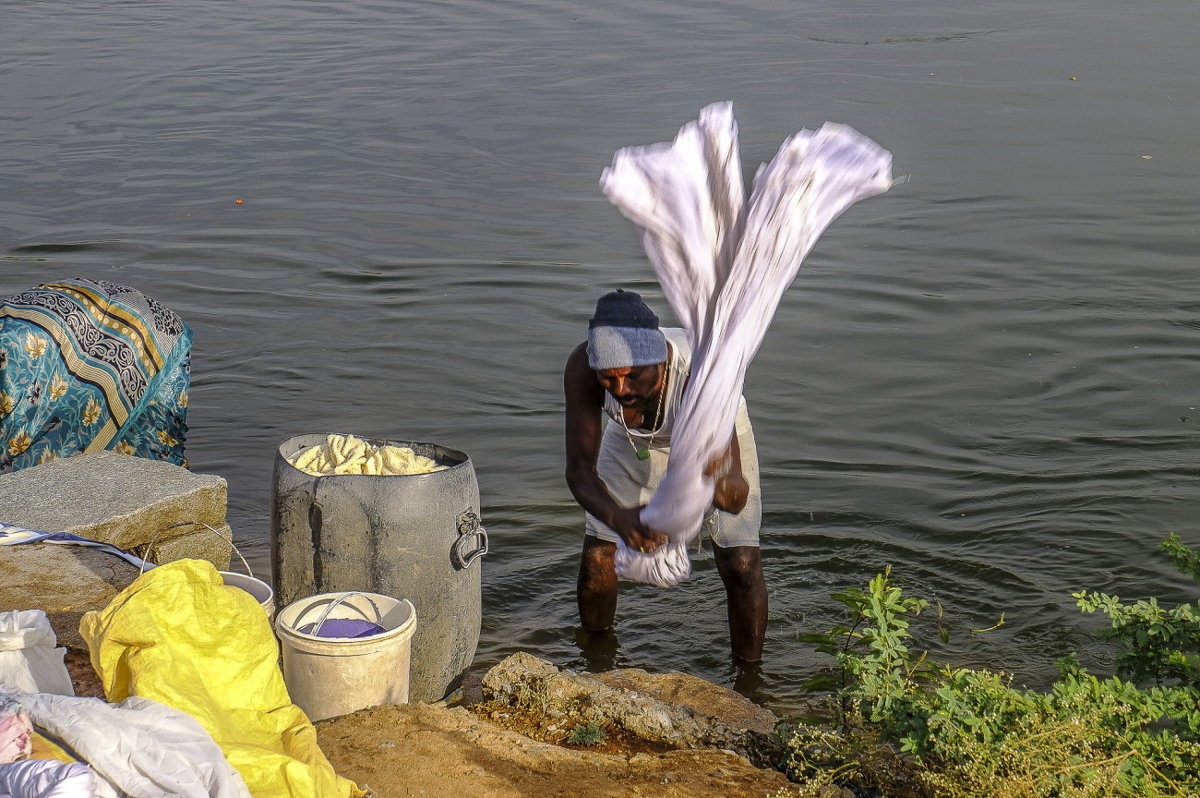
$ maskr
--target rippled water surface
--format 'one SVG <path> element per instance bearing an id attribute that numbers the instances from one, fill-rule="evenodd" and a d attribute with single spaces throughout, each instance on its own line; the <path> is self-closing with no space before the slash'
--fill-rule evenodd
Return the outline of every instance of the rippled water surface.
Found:
<path id="1" fill-rule="evenodd" d="M 0 29 L 0 289 L 5 295 L 51 279 L 81 275 L 131 284 L 174 306 L 195 328 L 188 450 L 193 469 L 226 477 L 237 543 L 258 571 L 268 570 L 271 463 L 276 445 L 294 434 L 335 431 L 448 445 L 473 457 L 493 550 L 484 562 L 482 668 L 521 648 L 571 668 L 681 669 L 739 688 L 779 711 L 797 705 L 801 684 L 829 662 L 794 638 L 841 620 L 831 592 L 860 585 L 888 565 L 908 591 L 942 602 L 955 635 L 938 657 L 1009 669 L 1033 684 L 1052 675 L 1054 659 L 1073 649 L 1106 658 L 1069 594 L 1083 587 L 1183 601 L 1196 590 L 1153 551 L 1170 530 L 1197 541 L 1200 298 L 1195 3 L 1171 0 L 1148 7 L 1116 2 L 883 2 L 528 0 L 509 2 L 82 2 L 8 2 Z M 763 464 L 764 550 L 772 610 L 763 672 L 737 675 L 728 663 L 722 591 L 709 553 L 698 555 L 695 578 L 676 590 L 624 586 L 615 639 L 582 647 L 575 634 L 574 587 L 582 518 L 563 482 L 561 368 L 602 291 L 632 286 L 668 315 L 635 231 L 599 193 L 597 178 L 618 147 L 666 140 L 705 103 L 733 100 L 748 175 L 793 131 L 835 120 L 853 126 L 894 152 L 894 172 L 908 180 L 846 212 L 823 237 L 783 301 L 745 385 Z M 1004 612 L 1003 628 L 973 637 L 966 630 L 991 625 Z"/>

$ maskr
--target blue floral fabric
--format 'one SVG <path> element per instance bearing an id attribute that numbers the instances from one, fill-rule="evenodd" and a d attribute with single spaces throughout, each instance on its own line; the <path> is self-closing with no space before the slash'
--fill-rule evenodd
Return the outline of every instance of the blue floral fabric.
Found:
<path id="1" fill-rule="evenodd" d="M 184 450 L 190 371 L 191 329 L 174 312 L 137 290 L 109 282 L 78 279 L 39 286 L 0 303 L 0 474 L 80 453 L 105 450 L 187 465 Z"/>

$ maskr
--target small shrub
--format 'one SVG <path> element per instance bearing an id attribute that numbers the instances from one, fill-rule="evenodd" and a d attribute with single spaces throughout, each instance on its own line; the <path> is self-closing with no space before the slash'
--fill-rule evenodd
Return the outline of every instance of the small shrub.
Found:
<path id="1" fill-rule="evenodd" d="M 1122 644 L 1117 662 L 1120 673 L 1139 683 L 1190 685 L 1200 689 L 1200 602 L 1168 608 L 1161 606 L 1155 598 L 1125 604 L 1118 596 L 1096 592 L 1080 591 L 1072 594 L 1083 612 L 1101 612 L 1109 617 L 1111 625 L 1106 635 Z M 1200 556 L 1181 543 L 1173 533 L 1160 547 L 1171 557 L 1180 571 L 1200 581 Z"/>
<path id="2" fill-rule="evenodd" d="M 532 676 L 527 679 L 516 684 L 513 693 L 513 699 L 517 708 L 540 713 L 544 715 L 548 709 L 550 701 L 548 686 L 544 678 L 537 676 Z"/>
<path id="3" fill-rule="evenodd" d="M 576 725 L 567 739 L 567 743 L 572 745 L 589 746 L 599 745 L 607 739 L 607 734 L 603 725 L 595 722 Z"/>
<path id="4" fill-rule="evenodd" d="M 1118 675 L 1103 679 L 1087 672 L 1072 655 L 1060 663 L 1061 678 L 1045 693 L 1015 688 L 1006 673 L 936 666 L 910 650 L 910 623 L 929 603 L 903 596 L 886 571 L 876 576 L 865 591 L 851 590 L 834 596 L 851 610 L 852 623 L 807 638 L 835 657 L 842 670 L 838 709 L 842 740 L 835 742 L 828 736 L 797 732 L 791 742 L 793 776 L 817 783 L 874 780 L 861 749 L 872 728 L 917 764 L 919 779 L 939 798 L 1177 798 L 1200 795 L 1200 604 L 1164 609 L 1154 599 L 1128 604 L 1113 596 L 1085 591 L 1074 594 L 1082 610 L 1106 612 L 1113 624 L 1109 634 L 1122 645 Z M 1162 547 L 1182 571 L 1200 580 L 1200 556 L 1172 536 Z"/>

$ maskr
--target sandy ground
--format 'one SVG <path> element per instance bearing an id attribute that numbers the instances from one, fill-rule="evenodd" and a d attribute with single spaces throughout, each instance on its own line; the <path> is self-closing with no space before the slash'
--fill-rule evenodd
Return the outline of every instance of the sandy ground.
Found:
<path id="1" fill-rule="evenodd" d="M 742 798 L 772 796 L 789 785 L 781 773 L 754 768 L 743 758 L 725 751 L 687 751 L 647 752 L 643 746 L 612 743 L 604 750 L 573 748 L 538 741 L 479 718 L 465 708 L 445 708 L 421 704 L 377 708 L 317 723 L 319 743 L 339 774 L 351 779 L 379 798 L 418 796 L 454 798 L 513 798 L 529 796 L 571 796 L 577 798 L 607 798 L 618 796 L 669 798 Z"/>
<path id="2" fill-rule="evenodd" d="M 632 738 L 609 735 L 601 745 L 574 746 L 535 739 L 537 722 L 509 709 L 500 710 L 468 697 L 467 706 L 449 707 L 419 704 L 375 708 L 316 723 L 319 744 L 336 771 L 378 798 L 523 798 L 527 796 L 587 798 L 763 798 L 776 795 L 790 784 L 781 773 L 755 768 L 746 759 L 726 751 L 672 751 Z M 102 689 L 84 651 L 68 650 L 66 662 L 78 695 L 103 698 Z"/>

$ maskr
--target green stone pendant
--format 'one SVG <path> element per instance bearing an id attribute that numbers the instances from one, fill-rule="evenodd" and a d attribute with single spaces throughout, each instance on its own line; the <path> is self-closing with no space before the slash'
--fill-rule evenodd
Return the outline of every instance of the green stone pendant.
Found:
<path id="1" fill-rule="evenodd" d="M 639 460 L 647 460 L 650 456 L 650 450 L 647 448 L 635 448 L 636 455 Z"/>

